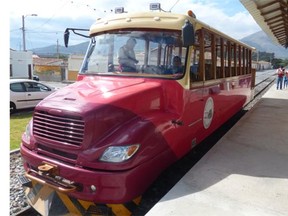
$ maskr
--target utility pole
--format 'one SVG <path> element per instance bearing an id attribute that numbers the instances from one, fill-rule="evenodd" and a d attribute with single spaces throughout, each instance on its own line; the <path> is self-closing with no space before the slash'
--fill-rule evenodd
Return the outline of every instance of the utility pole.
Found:
<path id="1" fill-rule="evenodd" d="M 26 16 L 22 15 L 22 32 L 23 46 L 23 51 L 26 51 L 26 46 L 25 39 L 26 41 L 25 36 L 25 17 Z"/>
<path id="2" fill-rule="evenodd" d="M 25 30 L 25 17 L 30 16 L 37 16 L 37 14 L 30 14 L 26 15 L 22 15 L 22 30 L 23 44 L 23 51 L 26 51 L 26 45 Z"/>
<path id="3" fill-rule="evenodd" d="M 57 40 L 57 45 L 56 47 L 57 55 L 58 60 L 60 56 L 59 51 L 59 47 L 58 38 Z"/>

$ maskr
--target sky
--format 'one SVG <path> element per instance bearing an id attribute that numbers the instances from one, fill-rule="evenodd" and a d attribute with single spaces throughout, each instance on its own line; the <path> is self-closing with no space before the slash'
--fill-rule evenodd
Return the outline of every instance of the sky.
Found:
<path id="1" fill-rule="evenodd" d="M 22 23 L 22 16 L 24 16 L 26 44 L 26 50 L 53 45 L 64 45 L 63 34 L 66 28 L 70 27 L 79 28 L 90 28 L 91 24 L 97 19 L 114 14 L 115 7 L 124 7 L 125 11 L 129 12 L 140 11 L 149 11 L 149 4 L 154 1 L 142 0 L 64 0 L 51 0 L 47 1 L 39 0 L 10 0 L 10 16 L 9 20 L 10 30 L 10 48 L 17 50 L 23 50 Z M 173 0 L 169 1 L 159 0 L 153 3 L 160 3 L 163 10 L 177 13 L 186 14 L 188 10 L 192 10 L 196 15 L 198 19 L 219 30 L 237 39 L 240 39 L 261 30 L 260 28 L 239 0 Z M 70 39 L 69 45 L 74 45 L 85 41 L 81 37 L 77 36 Z M 32 14 L 37 14 L 37 16 L 32 16 Z"/>

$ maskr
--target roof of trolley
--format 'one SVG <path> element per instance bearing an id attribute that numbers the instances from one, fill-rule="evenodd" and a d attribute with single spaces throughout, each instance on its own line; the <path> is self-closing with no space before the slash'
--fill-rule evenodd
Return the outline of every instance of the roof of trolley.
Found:
<path id="1" fill-rule="evenodd" d="M 134 13 L 129 13 L 115 14 L 114 16 L 110 16 L 106 18 L 99 19 L 91 26 L 90 31 L 91 34 L 98 32 L 102 32 L 102 31 L 114 29 L 131 28 L 160 28 L 165 29 L 180 30 L 184 24 L 185 20 L 189 19 L 191 21 L 193 18 L 183 14 L 178 14 L 162 12 L 138 12 Z"/>
<path id="2" fill-rule="evenodd" d="M 224 35 L 228 39 L 232 41 L 236 42 L 246 47 L 252 49 L 256 49 L 227 35 L 200 21 L 195 18 L 185 14 L 179 14 L 167 12 L 137 12 L 133 13 L 127 13 L 117 14 L 104 18 L 99 19 L 91 26 L 90 31 L 90 36 L 98 33 L 112 30 L 127 29 L 137 29 L 141 28 L 152 29 L 181 30 L 187 18 L 192 24 L 196 25 L 196 29 L 203 27 L 216 33 L 220 35 Z"/>
<path id="3" fill-rule="evenodd" d="M 280 44 L 286 48 L 288 47 L 288 0 L 253 0 L 255 1 L 247 0 L 240 0 L 240 1 L 250 13 L 254 19 L 266 34 L 271 37 L 271 38 L 276 44 Z"/>

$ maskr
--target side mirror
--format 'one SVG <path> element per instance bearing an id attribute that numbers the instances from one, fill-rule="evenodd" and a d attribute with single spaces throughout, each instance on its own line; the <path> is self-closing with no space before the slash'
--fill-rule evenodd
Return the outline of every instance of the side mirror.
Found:
<path id="1" fill-rule="evenodd" d="M 67 28 L 64 33 L 64 41 L 65 47 L 68 47 L 69 38 L 70 34 L 69 29 Z"/>
<path id="2" fill-rule="evenodd" d="M 186 20 L 185 23 L 182 28 L 182 36 L 183 46 L 186 47 L 193 45 L 195 42 L 195 34 L 193 25 L 188 21 L 190 20 Z"/>
<path id="3" fill-rule="evenodd" d="M 70 32 L 70 30 L 73 31 L 74 34 L 87 38 L 91 38 L 90 37 L 89 35 L 85 35 L 77 32 L 75 31 L 89 31 L 89 29 L 72 28 L 71 28 L 66 28 L 66 29 L 64 33 L 64 41 L 65 47 L 68 47 L 69 38 L 70 34 L 69 30 Z"/>

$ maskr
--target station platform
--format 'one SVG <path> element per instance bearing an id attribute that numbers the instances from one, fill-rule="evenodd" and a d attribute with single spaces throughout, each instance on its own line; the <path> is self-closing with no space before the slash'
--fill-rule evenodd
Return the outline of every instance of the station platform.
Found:
<path id="1" fill-rule="evenodd" d="M 288 216 L 288 89 L 282 90 L 276 90 L 275 84 L 266 92 L 258 103 L 250 110 L 234 125 L 232 129 L 225 134 L 186 174 L 145 216 L 241 216 Z"/>

